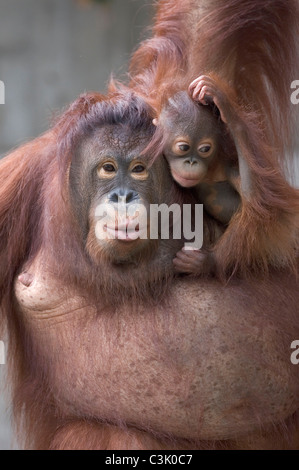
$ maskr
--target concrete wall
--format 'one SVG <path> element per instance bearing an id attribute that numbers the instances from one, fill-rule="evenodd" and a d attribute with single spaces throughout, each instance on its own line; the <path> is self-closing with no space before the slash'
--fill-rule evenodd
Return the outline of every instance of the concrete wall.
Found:
<path id="1" fill-rule="evenodd" d="M 0 79 L 5 83 L 5 104 L 0 104 L 0 156 L 23 141 L 29 140 L 46 130 L 54 114 L 86 90 L 103 91 L 112 72 L 118 76 L 125 72 L 130 55 L 136 44 L 144 37 L 145 25 L 151 22 L 152 15 L 151 0 L 110 0 L 103 4 L 95 4 L 74 0 L 0 0 Z M 9 411 L 6 411 L 6 402 L 2 391 L 0 395 L 0 450 L 12 448 L 12 433 L 10 428 Z M 0 383 L 4 384 L 5 365 L 0 365 Z"/>
<path id="2" fill-rule="evenodd" d="M 6 105 L 0 105 L 0 153 L 5 152 L 26 139 L 30 139 L 47 129 L 53 113 L 60 109 L 86 90 L 104 90 L 112 72 L 118 75 L 125 71 L 130 55 L 136 44 L 144 36 L 145 26 L 151 19 L 151 0 L 109 0 L 105 3 L 81 3 L 77 0 L 0 0 L 0 78 L 5 84 Z"/>

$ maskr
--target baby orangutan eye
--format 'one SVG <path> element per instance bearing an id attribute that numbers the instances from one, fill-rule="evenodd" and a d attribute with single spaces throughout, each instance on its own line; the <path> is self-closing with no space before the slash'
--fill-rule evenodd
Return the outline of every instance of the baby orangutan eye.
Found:
<path id="1" fill-rule="evenodd" d="M 189 151 L 191 147 L 190 147 L 189 143 L 183 141 L 179 141 L 175 143 L 172 150 L 177 155 L 184 155 Z"/>
<path id="2" fill-rule="evenodd" d="M 200 156 L 204 158 L 209 156 L 212 152 L 213 149 L 212 144 L 208 143 L 203 143 L 205 144 L 201 144 L 198 148 L 198 152 L 200 155 Z"/>
<path id="3" fill-rule="evenodd" d="M 186 151 L 190 150 L 190 146 L 187 144 L 181 144 L 177 146 L 179 147 L 178 148 L 183 152 L 188 152 Z"/>
<path id="4" fill-rule="evenodd" d="M 106 162 L 100 165 L 99 166 L 97 170 L 98 176 L 102 178 L 112 178 L 115 176 L 117 169 L 116 163 L 108 161 L 110 162 Z"/>

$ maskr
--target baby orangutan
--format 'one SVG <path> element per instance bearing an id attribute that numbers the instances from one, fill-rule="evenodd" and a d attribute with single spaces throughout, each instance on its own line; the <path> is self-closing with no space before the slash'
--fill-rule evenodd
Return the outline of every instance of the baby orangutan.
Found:
<path id="1" fill-rule="evenodd" d="M 195 187 L 199 201 L 203 204 L 206 211 L 222 225 L 224 230 L 240 206 L 241 202 L 241 187 L 238 157 L 232 140 L 228 134 L 224 123 L 219 116 L 219 110 L 214 105 L 212 95 L 201 99 L 201 103 L 195 103 L 199 95 L 194 95 L 192 99 L 187 92 L 181 91 L 174 95 L 163 108 L 158 119 L 154 119 L 154 123 L 158 128 L 158 134 L 162 131 L 163 152 L 169 164 L 173 178 L 182 187 L 191 188 Z M 205 247 L 201 250 L 196 250 L 185 247 L 179 252 L 174 260 L 175 267 L 178 272 L 198 274 L 209 274 L 215 270 L 215 261 L 213 253 Z M 249 170 L 247 169 L 244 182 L 249 188 Z M 205 107 L 206 103 L 212 106 Z"/>

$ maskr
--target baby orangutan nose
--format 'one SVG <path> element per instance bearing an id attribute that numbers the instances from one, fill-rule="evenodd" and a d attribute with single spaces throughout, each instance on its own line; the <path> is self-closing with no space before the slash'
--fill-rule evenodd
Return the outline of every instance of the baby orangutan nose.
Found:
<path id="1" fill-rule="evenodd" d="M 187 165 L 189 165 L 193 166 L 193 165 L 198 163 L 196 159 L 192 157 L 187 159 L 183 162 Z"/>

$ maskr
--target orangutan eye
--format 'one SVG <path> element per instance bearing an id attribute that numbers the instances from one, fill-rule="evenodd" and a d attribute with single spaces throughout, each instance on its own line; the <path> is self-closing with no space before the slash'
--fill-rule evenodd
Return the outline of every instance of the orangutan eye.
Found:
<path id="1" fill-rule="evenodd" d="M 100 165 L 99 166 L 97 170 L 98 176 L 102 178 L 113 178 L 115 175 L 117 171 L 117 166 L 114 162 L 106 161 L 106 162 Z"/>
<path id="2" fill-rule="evenodd" d="M 139 173 L 139 174 L 144 172 L 146 169 L 144 165 L 140 164 L 136 165 L 134 168 L 133 166 L 132 172 L 135 173 Z"/>
<path id="3" fill-rule="evenodd" d="M 177 141 L 174 145 L 172 151 L 177 155 L 182 156 L 187 153 L 190 149 L 191 148 L 188 142 L 182 141 Z"/>
<path id="4" fill-rule="evenodd" d="M 148 177 L 148 171 L 145 165 L 141 163 L 135 163 L 137 164 L 133 164 L 131 168 L 131 173 L 133 178 L 142 181 L 147 179 Z"/>
<path id="5" fill-rule="evenodd" d="M 198 153 L 203 157 L 208 157 L 212 152 L 213 148 L 211 144 L 209 143 L 203 143 L 205 144 L 201 144 L 198 148 Z"/>
<path id="6" fill-rule="evenodd" d="M 113 164 L 104 164 L 103 167 L 102 167 L 105 172 L 110 173 L 115 172 L 116 170 Z"/>
<path id="7" fill-rule="evenodd" d="M 182 144 L 178 145 L 178 148 L 183 152 L 188 152 L 190 150 L 190 146 L 187 144 Z"/>

